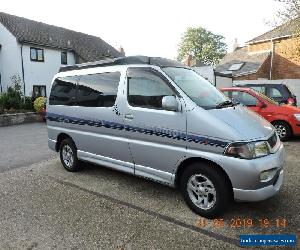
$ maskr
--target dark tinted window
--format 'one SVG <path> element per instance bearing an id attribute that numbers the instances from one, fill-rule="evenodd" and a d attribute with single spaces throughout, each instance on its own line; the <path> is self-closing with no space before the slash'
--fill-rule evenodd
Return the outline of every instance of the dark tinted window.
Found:
<path id="1" fill-rule="evenodd" d="M 246 106 L 256 106 L 256 104 L 258 100 L 253 96 L 245 92 L 239 91 L 232 91 L 232 101 L 236 103 L 240 103 Z"/>
<path id="2" fill-rule="evenodd" d="M 67 63 L 67 51 L 63 51 L 62 53 L 61 51 L 61 64 L 66 65 Z"/>
<path id="3" fill-rule="evenodd" d="M 113 72 L 111 73 L 105 73 L 90 75 L 85 75 L 80 78 L 78 84 L 77 99 L 77 103 L 79 106 L 92 107 L 111 107 L 114 105 L 117 95 L 118 87 L 120 79 L 120 72 Z"/>
<path id="4" fill-rule="evenodd" d="M 77 77 L 59 77 L 61 78 L 57 78 L 53 84 L 49 100 L 49 104 L 52 105 L 74 105 L 75 103 L 75 94 L 77 79 Z"/>
<path id="5" fill-rule="evenodd" d="M 130 105 L 135 106 L 148 108 L 153 109 L 162 109 L 162 98 L 165 96 L 175 95 L 172 90 L 160 76 L 149 69 L 130 69 L 131 73 L 128 79 L 128 101 Z"/>

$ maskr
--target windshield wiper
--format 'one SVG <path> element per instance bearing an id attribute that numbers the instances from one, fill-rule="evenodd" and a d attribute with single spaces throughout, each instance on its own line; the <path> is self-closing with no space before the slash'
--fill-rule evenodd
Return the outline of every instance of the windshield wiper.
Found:
<path id="1" fill-rule="evenodd" d="M 219 103 L 216 107 L 216 109 L 220 109 L 227 106 L 236 106 L 236 104 L 229 100 L 226 100 L 226 101 Z"/>

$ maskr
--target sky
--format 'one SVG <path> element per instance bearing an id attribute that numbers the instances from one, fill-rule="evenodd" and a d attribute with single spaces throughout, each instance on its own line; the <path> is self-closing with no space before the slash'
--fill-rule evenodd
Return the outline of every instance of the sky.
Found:
<path id="1" fill-rule="evenodd" d="M 152 0 L 88 0 L 82 1 L 72 0 L 25 0 L 1 0 L 0 11 L 42 22 L 97 36 L 101 38 L 116 48 L 123 47 L 127 56 L 134 55 L 158 56 L 172 59 L 176 59 L 178 46 L 181 36 L 188 27 L 196 27 L 200 26 L 214 33 L 225 37 L 225 41 L 228 45 L 228 51 L 232 50 L 233 41 L 236 37 L 241 46 L 247 41 L 273 28 L 277 11 L 282 7 L 279 2 L 272 0 Z"/>

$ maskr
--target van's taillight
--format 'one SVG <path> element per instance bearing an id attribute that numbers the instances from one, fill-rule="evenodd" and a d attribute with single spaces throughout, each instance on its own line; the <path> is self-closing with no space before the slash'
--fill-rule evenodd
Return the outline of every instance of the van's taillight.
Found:
<path id="1" fill-rule="evenodd" d="M 288 98 L 287 103 L 289 105 L 291 105 L 295 104 L 295 99 L 293 98 Z"/>

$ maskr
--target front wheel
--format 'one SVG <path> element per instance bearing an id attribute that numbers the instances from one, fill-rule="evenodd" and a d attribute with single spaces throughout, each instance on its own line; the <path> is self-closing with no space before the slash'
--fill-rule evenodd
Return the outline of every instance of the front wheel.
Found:
<path id="1" fill-rule="evenodd" d="M 180 188 L 184 199 L 189 207 L 197 214 L 204 217 L 209 218 L 214 218 L 223 213 L 231 202 L 232 200 L 230 187 L 228 183 L 227 178 L 221 171 L 215 168 L 215 166 L 204 163 L 194 163 L 187 168 L 184 172 L 181 179 Z"/>
<path id="2" fill-rule="evenodd" d="M 77 150 L 74 142 L 69 138 L 65 139 L 60 143 L 60 159 L 63 166 L 67 171 L 74 172 L 79 170 L 78 160 L 77 155 Z"/>
<path id="3" fill-rule="evenodd" d="M 274 121 L 272 124 L 275 128 L 278 135 L 281 141 L 285 141 L 289 139 L 291 137 L 292 133 L 291 129 L 290 128 L 289 124 L 283 121 Z"/>

